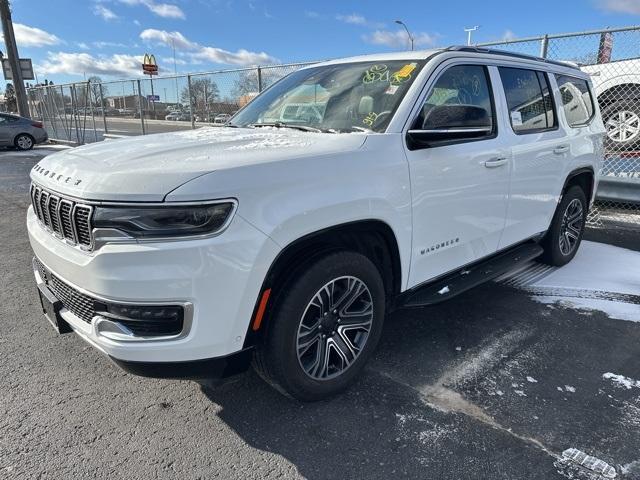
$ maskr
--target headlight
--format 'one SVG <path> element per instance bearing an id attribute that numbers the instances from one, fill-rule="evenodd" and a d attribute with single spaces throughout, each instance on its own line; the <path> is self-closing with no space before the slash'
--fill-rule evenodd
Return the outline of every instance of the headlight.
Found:
<path id="1" fill-rule="evenodd" d="M 197 205 L 187 205 L 167 204 L 159 206 L 143 206 L 139 207 L 131 206 L 95 206 L 92 221 L 94 228 L 116 229 L 136 238 L 152 238 L 200 235 L 215 233 L 225 227 L 236 205 L 232 202 L 222 202 L 213 204 Z"/>

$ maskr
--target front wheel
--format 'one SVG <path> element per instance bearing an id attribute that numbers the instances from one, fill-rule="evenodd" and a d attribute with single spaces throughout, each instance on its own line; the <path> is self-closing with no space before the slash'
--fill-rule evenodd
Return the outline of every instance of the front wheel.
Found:
<path id="1" fill-rule="evenodd" d="M 588 210 L 588 205 L 584 191 L 579 186 L 571 186 L 564 195 L 558 206 L 546 235 L 542 242 L 544 250 L 542 261 L 552 266 L 561 266 L 571 261 L 577 252 L 583 236 Z"/>
<path id="2" fill-rule="evenodd" d="M 34 145 L 34 140 L 30 135 L 26 134 L 19 134 L 15 139 L 14 144 L 17 149 L 23 151 L 32 149 Z"/>
<path id="3" fill-rule="evenodd" d="M 280 391 L 301 401 L 315 401 L 334 395 L 348 387 L 361 370 L 375 348 L 381 334 L 385 311 L 385 297 L 383 281 L 377 268 L 366 256 L 351 252 L 336 252 L 320 258 L 301 271 L 285 286 L 287 290 L 276 303 L 273 317 L 269 323 L 264 343 L 256 354 L 255 367 L 261 376 Z"/>

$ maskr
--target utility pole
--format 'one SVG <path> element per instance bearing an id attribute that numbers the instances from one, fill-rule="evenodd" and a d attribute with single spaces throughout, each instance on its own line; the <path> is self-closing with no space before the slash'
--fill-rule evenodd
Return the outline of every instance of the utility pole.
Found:
<path id="1" fill-rule="evenodd" d="M 468 33 L 467 44 L 468 46 L 472 45 L 471 40 L 471 38 L 472 32 L 477 31 L 480 27 L 481 26 L 477 25 L 473 27 L 465 28 L 464 31 Z"/>
<path id="2" fill-rule="evenodd" d="M 11 69 L 18 110 L 18 113 L 22 116 L 29 117 L 29 112 L 25 87 L 20 66 L 19 58 L 12 21 L 10 9 L 8 0 L 0 0 L 0 14 L 7 54 Z"/>

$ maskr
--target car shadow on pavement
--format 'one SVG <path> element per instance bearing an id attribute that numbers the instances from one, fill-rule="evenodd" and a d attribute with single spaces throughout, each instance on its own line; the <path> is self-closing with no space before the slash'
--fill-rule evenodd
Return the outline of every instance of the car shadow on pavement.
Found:
<path id="1" fill-rule="evenodd" d="M 232 383 L 213 389 L 202 387 L 209 400 L 222 407 L 216 414 L 251 447 L 287 458 L 303 477 L 314 479 L 345 478 L 564 478 L 558 473 L 557 458 L 565 448 L 579 447 L 613 464 L 631 462 L 640 445 L 640 432 L 625 427 L 624 409 L 640 401 L 633 393 L 614 391 L 602 380 L 602 373 L 613 371 L 640 375 L 637 363 L 640 324 L 614 320 L 599 312 L 581 314 L 571 309 L 540 304 L 522 293 L 501 285 L 487 284 L 436 307 L 398 311 L 388 318 L 377 354 L 358 383 L 342 395 L 328 401 L 306 404 L 283 397 L 250 372 Z"/>

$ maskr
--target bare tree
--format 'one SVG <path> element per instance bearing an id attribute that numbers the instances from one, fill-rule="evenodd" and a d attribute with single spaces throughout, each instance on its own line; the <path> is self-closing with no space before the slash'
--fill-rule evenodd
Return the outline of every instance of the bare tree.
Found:
<path id="1" fill-rule="evenodd" d="M 102 85 L 102 92 L 101 89 L 102 79 L 98 76 L 92 76 L 88 78 L 90 86 L 91 102 L 94 106 L 105 107 L 104 103 L 104 99 L 107 95 L 106 86 Z"/>
<path id="2" fill-rule="evenodd" d="M 17 112 L 17 101 L 14 88 L 12 83 L 7 83 L 5 90 L 5 96 L 6 108 L 8 112 Z"/>
<path id="3" fill-rule="evenodd" d="M 190 100 L 195 112 L 205 112 L 208 110 L 208 106 L 219 98 L 219 88 L 215 82 L 209 78 L 192 79 L 191 82 L 191 90 L 189 93 L 189 87 L 187 86 L 183 88 L 180 98 L 182 103 L 188 105 Z"/>

